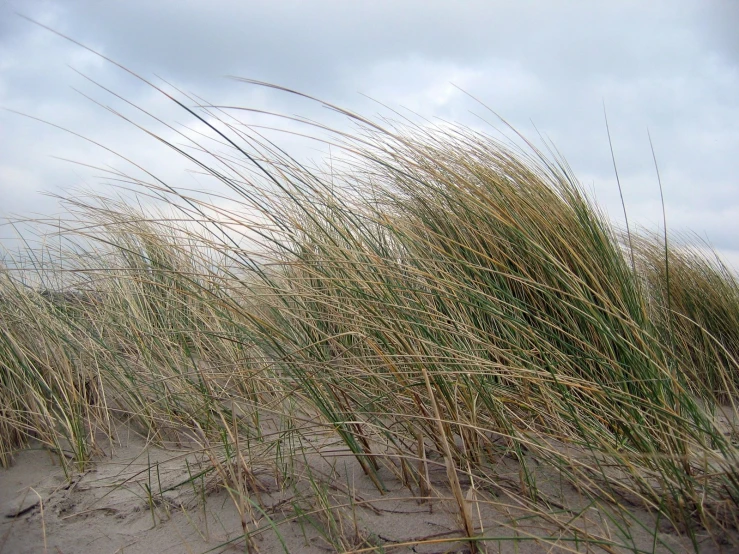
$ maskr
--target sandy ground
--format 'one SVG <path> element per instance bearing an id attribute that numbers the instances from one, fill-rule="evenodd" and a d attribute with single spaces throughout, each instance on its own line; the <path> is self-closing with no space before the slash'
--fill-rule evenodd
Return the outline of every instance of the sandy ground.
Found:
<path id="1" fill-rule="evenodd" d="M 17 454 L 13 467 L 0 471 L 0 554 L 45 553 L 59 554 L 92 553 L 152 554 L 163 553 L 245 552 L 240 515 L 225 489 L 208 483 L 212 476 L 189 480 L 205 463 L 205 457 L 194 448 L 172 445 L 167 448 L 154 447 L 125 426 L 120 426 L 118 444 L 99 457 L 91 468 L 68 479 L 51 453 L 37 445 Z M 440 542 L 459 533 L 453 501 L 418 502 L 390 473 L 384 475 L 388 490 L 382 497 L 352 458 L 337 450 L 333 463 L 320 458 L 311 469 L 314 476 L 325 475 L 327 496 L 346 500 L 351 489 L 354 506 L 346 506 L 339 524 L 348 540 L 343 550 L 432 553 L 469 551 L 467 543 Z M 264 516 L 254 510 L 255 524 L 250 523 L 247 529 L 262 528 L 253 543 L 254 551 L 324 553 L 343 549 L 329 543 L 310 523 L 310 516 L 298 522 L 291 507 L 291 498 L 268 473 L 256 473 L 260 482 L 262 507 L 278 525 L 279 537 Z M 512 527 L 508 522 L 524 513 L 492 500 L 472 512 L 476 522 L 483 525 L 486 534 L 520 539 L 486 543 L 487 552 L 514 552 L 522 554 L 539 552 L 594 551 L 573 543 L 547 544 L 525 539 L 552 531 L 542 519 Z M 688 541 L 667 530 L 658 533 L 657 539 L 645 530 L 631 529 L 637 547 L 650 551 L 682 553 L 694 550 Z M 449 497 L 442 463 L 431 465 L 431 478 L 436 494 Z M 721 546 L 707 540 L 701 544 L 700 552 L 737 552 L 727 545 Z M 561 493 L 572 506 L 582 502 L 574 489 Z M 636 519 L 649 526 L 651 515 L 634 508 Z M 404 544 L 423 538 L 437 539 L 435 544 Z M 596 521 L 599 515 L 595 510 L 589 517 Z M 297 482 L 307 477 L 298 471 Z M 147 489 L 154 491 L 150 501 Z"/>

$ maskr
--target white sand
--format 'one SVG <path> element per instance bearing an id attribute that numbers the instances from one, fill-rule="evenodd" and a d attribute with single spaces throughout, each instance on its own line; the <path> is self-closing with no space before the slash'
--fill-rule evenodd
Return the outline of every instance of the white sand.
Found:
<path id="1" fill-rule="evenodd" d="M 209 478 L 188 484 L 160 494 L 156 493 L 188 479 L 187 461 L 194 473 L 203 457 L 191 448 L 157 448 L 147 444 L 123 425 L 119 429 L 120 445 L 98 458 L 92 468 L 67 480 L 52 454 L 38 446 L 17 454 L 13 468 L 0 471 L 0 554 L 49 553 L 59 554 L 90 553 L 162 554 L 167 553 L 245 552 L 239 516 L 227 492 L 215 485 L 208 487 Z M 466 552 L 465 542 L 399 546 L 404 542 L 427 537 L 441 539 L 459 535 L 452 502 L 439 501 L 420 504 L 389 473 L 384 477 L 389 490 L 381 497 L 352 458 L 338 450 L 332 469 L 324 459 L 316 463 L 313 472 L 334 473 L 326 492 L 337 500 L 348 497 L 341 491 L 354 490 L 355 508 L 347 507 L 341 524 L 349 540 L 355 532 L 376 544 L 382 544 L 387 552 Z M 255 515 L 264 530 L 253 542 L 258 552 L 291 552 L 322 553 L 336 551 L 309 524 L 283 520 L 291 515 L 289 492 L 281 492 L 273 476 L 256 472 L 262 487 L 262 503 L 278 527 L 282 543 L 263 516 Z M 473 508 L 475 522 L 484 526 L 486 535 L 525 537 L 527 533 L 546 533 L 547 522 L 532 520 L 530 529 L 506 527 L 509 517 L 523 514 L 501 506 L 511 500 L 491 498 L 479 511 Z M 561 543 L 560 547 L 529 541 L 487 542 L 487 552 L 561 552 L 578 547 L 572 543 Z M 657 537 L 677 553 L 692 551 L 689 541 L 665 530 Z M 437 494 L 446 495 L 444 467 L 440 464 L 432 466 L 432 480 Z M 654 538 L 644 530 L 631 529 L 639 546 L 650 551 Z M 731 547 L 703 541 L 700 552 L 732 552 Z M 573 506 L 583 503 L 573 488 L 561 496 Z M 150 510 L 146 486 L 155 491 L 156 505 Z M 652 516 L 635 508 L 637 518 L 648 524 Z M 546 488 L 546 468 L 538 479 Z M 599 515 L 593 510 L 588 517 L 595 522 Z M 205 505 L 199 486 L 205 486 Z M 663 545 L 657 551 L 669 551 Z M 580 551 L 589 551 L 581 544 Z"/>

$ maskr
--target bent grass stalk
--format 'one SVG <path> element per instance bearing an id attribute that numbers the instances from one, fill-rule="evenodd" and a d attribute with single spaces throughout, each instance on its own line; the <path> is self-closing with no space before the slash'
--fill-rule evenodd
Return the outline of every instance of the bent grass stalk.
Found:
<path id="1" fill-rule="evenodd" d="M 1 273 L 2 330 L 0 395 L 6 401 L 0 450 L 4 464 L 21 442 L 33 436 L 58 449 L 71 446 L 77 464 L 90 463 L 95 429 L 110 430 L 109 416 L 129 418 L 155 440 L 185 432 L 195 432 L 241 515 L 247 550 L 261 514 L 273 531 L 286 522 L 270 517 L 252 466 L 267 464 L 283 488 L 305 445 L 329 434 L 344 444 L 382 499 L 391 474 L 429 501 L 435 487 L 428 467 L 444 459 L 449 490 L 460 513 L 464 539 L 475 552 L 479 541 L 510 540 L 476 534 L 469 503 L 482 510 L 486 495 L 499 494 L 563 536 L 532 533 L 529 538 L 553 545 L 566 541 L 638 551 L 630 530 L 635 525 L 626 501 L 635 503 L 690 536 L 735 530 L 739 485 L 736 428 L 718 419 L 720 404 L 736 402 L 739 346 L 739 288 L 731 271 L 697 252 L 629 231 L 628 257 L 616 230 L 585 195 L 563 160 L 545 158 L 537 149 L 519 150 L 466 127 L 378 123 L 330 105 L 358 125 L 354 135 L 302 121 L 332 145 L 329 171 L 303 165 L 240 119 L 238 109 L 206 105 L 198 118 L 211 135 L 188 135 L 189 151 L 157 137 L 225 189 L 228 210 L 194 191 L 180 191 L 159 181 L 128 178 L 126 184 L 163 207 L 159 213 L 102 197 L 68 203 L 69 218 L 53 225 L 68 246 L 47 271 L 64 276 L 69 291 L 86 291 L 92 301 L 61 307 L 5 269 Z M 603 527 L 592 532 L 584 511 L 553 510 L 559 501 L 542 484 L 541 466 L 556 469 L 558 478 L 604 512 Z M 325 539 L 337 548 L 352 549 L 359 539 L 356 505 L 351 500 L 352 525 L 346 526 L 319 480 L 310 494 L 322 501 Z M 516 466 L 519 480 L 503 476 L 498 467 Z M 461 479 L 475 485 L 471 500 L 463 497 Z M 211 152 L 209 136 L 231 151 Z M 296 510 L 301 511 L 300 492 L 294 488 Z M 670 283 L 664 270 L 667 249 Z"/>

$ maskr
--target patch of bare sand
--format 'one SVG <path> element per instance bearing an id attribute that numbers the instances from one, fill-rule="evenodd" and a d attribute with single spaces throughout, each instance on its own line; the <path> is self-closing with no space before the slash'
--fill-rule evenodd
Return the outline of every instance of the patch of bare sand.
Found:
<path id="1" fill-rule="evenodd" d="M 14 467 L 0 472 L 0 554 L 17 554 L 47 552 L 56 554 L 97 553 L 153 554 L 164 553 L 245 552 L 241 518 L 232 500 L 212 474 L 192 478 L 209 465 L 208 458 L 192 445 L 170 445 L 166 449 L 152 446 L 125 426 L 120 426 L 118 444 L 88 470 L 68 480 L 52 455 L 37 445 L 16 455 Z M 469 547 L 464 541 L 449 542 L 461 533 L 442 460 L 429 460 L 429 474 L 434 500 L 422 502 L 386 466 L 377 472 L 387 490 L 381 495 L 351 455 L 334 442 L 318 441 L 316 447 L 296 465 L 292 483 L 281 482 L 266 471 L 254 471 L 259 482 L 261 510 L 254 508 L 246 530 L 262 529 L 253 540 L 254 551 L 321 553 L 339 551 L 414 552 L 420 553 L 467 552 Z M 472 505 L 474 523 L 485 536 L 502 537 L 499 541 L 485 542 L 486 551 L 526 553 L 575 551 L 588 552 L 599 549 L 563 540 L 558 543 L 536 541 L 537 537 L 557 537 L 558 526 L 542 517 L 536 517 L 512 495 L 472 489 L 470 481 L 461 482 Z M 564 511 L 557 518 L 573 519 L 572 526 L 619 541 L 619 526 L 628 527 L 633 547 L 648 552 L 692 552 L 691 541 L 663 529 L 654 536 L 654 517 L 647 512 L 634 506 L 631 521 L 612 521 L 582 498 L 574 487 L 561 485 L 554 471 L 541 466 L 537 479 L 543 492 L 552 487 L 552 493 L 572 515 Z M 318 501 L 321 493 L 330 504 L 341 506 L 333 511 L 334 543 L 327 539 L 328 523 Z M 512 484 L 519 478 L 517 465 L 502 459 L 497 473 Z M 731 552 L 731 546 L 717 544 L 704 537 L 700 545 L 700 552 Z M 310 477 L 327 485 L 317 493 L 310 485 Z M 626 552 L 633 549 L 616 547 L 603 551 Z M 296 517 L 296 504 L 303 512 L 303 518 Z M 278 530 L 277 534 L 264 514 L 268 515 Z"/>

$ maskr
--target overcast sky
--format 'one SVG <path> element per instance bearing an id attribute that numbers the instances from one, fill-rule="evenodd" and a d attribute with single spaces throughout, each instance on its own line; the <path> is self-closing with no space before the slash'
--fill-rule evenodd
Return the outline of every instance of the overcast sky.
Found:
<path id="1" fill-rule="evenodd" d="M 365 95 L 396 108 L 476 125 L 484 111 L 453 85 L 473 94 L 528 136 L 536 137 L 536 129 L 553 141 L 580 179 L 617 222 L 622 216 L 603 117 L 605 102 L 630 221 L 655 228 L 661 220 L 659 192 L 646 130 L 650 128 L 665 189 L 668 225 L 674 231 L 693 231 L 706 238 L 739 268 L 739 26 L 738 0 L 556 1 L 319 0 L 268 1 L 164 0 L 0 0 L 0 106 L 59 124 L 116 149 L 145 166 L 166 173 L 176 185 L 193 186 L 184 161 L 167 155 L 138 131 L 101 109 L 74 89 L 110 104 L 111 98 L 76 73 L 71 67 L 164 117 L 187 122 L 150 89 L 86 51 L 13 14 L 19 11 L 107 55 L 149 79 L 157 75 L 214 103 L 257 107 L 319 117 L 318 106 L 289 102 L 284 95 L 231 81 L 225 76 L 236 75 L 282 84 L 369 115 L 379 110 Z M 121 166 L 121 162 L 102 150 L 42 123 L 0 110 L 0 216 L 56 213 L 56 202 L 40 193 L 99 187 L 97 176 L 53 157 Z M 0 238 L 11 234 L 2 227 Z"/>

